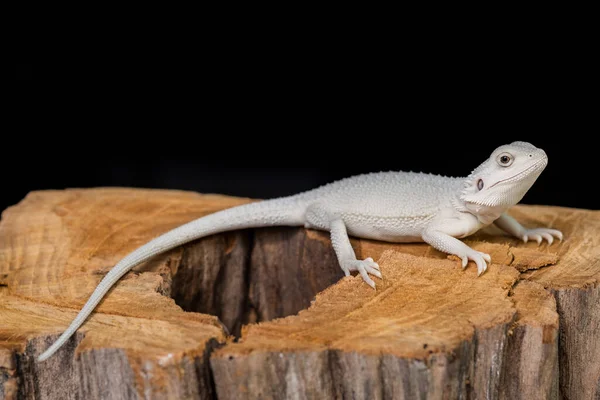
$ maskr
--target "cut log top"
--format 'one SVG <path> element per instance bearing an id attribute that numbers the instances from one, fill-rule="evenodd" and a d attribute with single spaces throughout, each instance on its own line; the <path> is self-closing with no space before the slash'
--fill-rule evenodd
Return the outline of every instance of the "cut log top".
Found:
<path id="1" fill-rule="evenodd" d="M 0 285 L 6 286 L 2 292 L 6 296 L 2 305 L 18 315 L 30 307 L 35 314 L 23 319 L 23 326 L 9 325 L 17 329 L 9 335 L 12 342 L 23 345 L 27 342 L 16 338 L 25 335 L 25 326 L 29 337 L 35 333 L 58 331 L 73 319 L 72 310 L 80 309 L 104 275 L 124 256 L 149 240 L 189 220 L 249 201 L 245 199 L 171 191 L 106 188 L 94 190 L 47 191 L 30 193 L 20 204 L 3 211 L 0 227 Z M 206 328 L 214 334 L 221 329 L 216 318 L 206 315 L 185 313 L 169 298 L 159 293 L 165 290 L 165 274 L 170 275 L 169 261 L 178 255 L 171 252 L 156 257 L 151 261 L 135 269 L 137 273 L 126 276 L 98 307 L 96 315 L 99 324 L 106 323 L 118 315 L 149 319 L 148 324 L 171 320 L 177 324 L 198 323 L 219 326 L 218 330 Z M 154 347 L 139 345 L 141 332 L 132 319 L 124 318 L 123 329 L 131 331 L 132 347 L 152 351 Z M 106 342 L 90 333 L 83 345 L 94 341 L 101 346 L 114 341 L 127 340 L 127 334 L 108 333 Z M 96 321 L 93 317 L 87 324 L 90 331 L 100 333 L 107 330 L 91 328 Z M 165 329 L 158 327 L 156 331 L 148 329 L 149 338 Z M 198 336 L 206 334 L 196 327 Z M 177 340 L 170 340 L 171 344 L 177 345 Z"/>
<path id="2" fill-rule="evenodd" d="M 537 206 L 516 206 L 510 213 L 524 225 L 552 227 L 564 231 L 565 241 L 553 244 L 522 243 L 491 228 L 465 240 L 472 248 L 489 253 L 493 262 L 479 279 L 471 262 L 463 271 L 457 258 L 439 252 L 424 244 L 395 244 L 355 239 L 351 241 L 359 258 L 372 257 L 380 264 L 383 275 L 375 292 L 358 277 L 343 277 L 326 233 L 296 228 L 272 228 L 215 235 L 155 257 L 126 275 L 107 296 L 69 344 L 46 363 L 36 363 L 34 359 L 66 328 L 101 279 L 122 257 L 153 238 L 190 220 L 252 200 L 175 191 L 104 188 L 32 192 L 19 204 L 4 211 L 0 225 L 0 397 L 74 398 L 112 395 L 119 398 L 154 397 L 218 398 L 259 397 L 284 398 L 298 392 L 312 397 L 437 398 L 442 393 L 480 397 L 557 396 L 559 375 L 562 393 L 593 399 L 600 387 L 600 329 L 600 211 Z M 241 340 L 233 340 L 227 332 L 238 334 L 243 324 Z"/>
<path id="3" fill-rule="evenodd" d="M 4 276 L 0 282 L 8 286 L 9 293 L 59 306 L 79 308 L 84 302 L 100 280 L 122 257 L 144 244 L 150 239 L 193 219 L 244 203 L 250 200 L 214 195 L 200 195 L 189 192 L 106 188 L 93 190 L 46 191 L 30 193 L 21 203 L 4 211 L 0 228 L 0 277 Z M 139 271 L 156 271 L 171 255 L 158 255 L 151 263 L 135 270 Z M 139 287 L 142 282 L 137 282 L 130 287 Z M 79 300 L 80 304 L 74 304 L 73 300 Z M 158 280 L 156 276 L 147 279 Z"/>
<path id="4" fill-rule="evenodd" d="M 441 260 L 424 266 L 421 258 L 393 251 L 385 251 L 379 260 L 384 279 L 376 291 L 362 284 L 359 279 L 345 279 L 317 296 L 315 303 L 310 309 L 301 311 L 298 315 L 250 326 L 243 332 L 244 342 L 222 348 L 218 353 L 229 354 L 272 348 L 282 352 L 292 349 L 314 350 L 330 347 L 347 351 L 356 351 L 366 354 L 391 354 L 399 357 L 424 359 L 430 354 L 454 349 L 473 336 L 475 327 L 485 328 L 511 322 L 516 311 L 513 302 L 508 297 L 508 292 L 520 275 L 515 269 L 499 265 L 479 280 L 475 274 L 466 274 L 451 260 Z"/>

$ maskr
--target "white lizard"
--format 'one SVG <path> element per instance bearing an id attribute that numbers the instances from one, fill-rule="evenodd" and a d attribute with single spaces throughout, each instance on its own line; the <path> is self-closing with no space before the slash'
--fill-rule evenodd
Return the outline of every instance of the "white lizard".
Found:
<path id="1" fill-rule="evenodd" d="M 489 255 L 472 249 L 457 238 L 463 238 L 492 223 L 526 242 L 533 238 L 540 244 L 544 238 L 552 245 L 554 236 L 562 241 L 562 233 L 558 230 L 542 228 L 526 229 L 504 212 L 520 201 L 547 165 L 548 159 L 545 151 L 525 142 L 515 142 L 498 148 L 466 178 L 454 178 L 414 172 L 389 172 L 373 173 L 351 177 L 296 195 L 246 204 L 205 216 L 174 229 L 152 240 L 123 258 L 101 281 L 87 302 L 68 328 L 37 360 L 44 361 L 57 351 L 84 322 L 112 286 L 126 273 L 137 265 L 158 254 L 196 239 L 221 232 L 238 229 L 274 226 L 303 226 L 330 232 L 332 245 L 345 276 L 356 270 L 367 284 L 375 288 L 375 283 L 368 274 L 381 278 L 378 264 L 371 258 L 358 260 L 351 246 L 348 234 L 358 237 L 393 242 L 413 242 L 424 241 L 440 251 L 458 256 L 464 269 L 470 259 L 477 265 L 478 275 L 482 274 L 491 260 Z"/>

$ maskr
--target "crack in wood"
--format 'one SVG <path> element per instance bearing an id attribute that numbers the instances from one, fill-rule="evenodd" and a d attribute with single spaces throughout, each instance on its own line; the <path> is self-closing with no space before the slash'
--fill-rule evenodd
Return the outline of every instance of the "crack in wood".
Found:
<path id="1" fill-rule="evenodd" d="M 0 319 L 0 349 L 8 343 L 18 360 L 16 369 L 0 369 L 0 389 L 17 385 L 20 398 L 38 397 L 61 388 L 56 379 L 37 379 L 42 375 L 56 373 L 78 388 L 68 396 L 98 394 L 107 379 L 122 382 L 106 390 L 121 398 L 151 397 L 230 398 L 284 397 L 293 395 L 365 398 L 437 397 L 443 393 L 453 398 L 555 398 L 558 392 L 559 372 L 561 393 L 570 398 L 598 395 L 600 375 L 593 362 L 600 354 L 591 337 L 599 330 L 596 252 L 585 250 L 597 245 L 598 212 L 523 206 L 515 208 L 518 219 L 531 226 L 552 224 L 565 231 L 568 242 L 540 248 L 501 236 L 481 235 L 466 240 L 474 249 L 494 253 L 489 270 L 478 279 L 472 264 L 465 270 L 425 244 L 393 244 L 351 239 L 357 255 L 381 260 L 384 276 L 375 293 L 355 277 L 344 278 L 326 233 L 298 228 L 261 229 L 216 235 L 174 250 L 137 267 L 126 279 L 121 280 L 82 329 L 81 343 L 58 354 L 79 372 L 66 376 L 61 365 L 41 364 L 37 373 L 28 374 L 34 356 L 49 344 L 43 340 L 23 351 L 25 336 L 42 338 L 65 327 L 102 275 L 125 254 L 155 236 L 183 222 L 248 200 L 161 191 L 95 189 L 36 193 L 4 214 L 1 224 L 0 239 Z M 168 298 L 169 294 L 183 309 L 216 315 L 237 338 L 226 338 L 216 319 L 198 313 L 184 313 Z M 36 226 L 29 219 L 43 222 L 42 236 L 17 225 Z M 121 232 L 118 239 L 113 233 L 115 220 Z M 16 381 L 9 381 L 8 371 L 16 371 Z"/>

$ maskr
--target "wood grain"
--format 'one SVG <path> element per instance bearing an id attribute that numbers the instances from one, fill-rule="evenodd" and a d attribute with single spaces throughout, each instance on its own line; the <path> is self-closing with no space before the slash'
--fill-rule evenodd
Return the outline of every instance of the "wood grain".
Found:
<path id="1" fill-rule="evenodd" d="M 510 330 L 517 319 L 518 309 L 508 293 L 520 275 L 513 267 L 498 265 L 479 279 L 473 271 L 464 272 L 451 260 L 436 260 L 387 250 L 379 260 L 385 278 L 376 292 L 363 285 L 360 277 L 345 278 L 318 295 L 313 305 L 298 315 L 246 327 L 241 341 L 217 350 L 211 360 L 219 398 L 234 398 L 244 392 L 250 398 L 288 398 L 296 392 L 317 392 L 322 390 L 337 398 L 441 398 L 451 392 L 451 397 L 496 398 L 505 372 L 504 358 Z M 533 294 L 530 287 L 520 288 L 521 298 L 539 295 L 539 286 Z M 545 374 L 548 367 L 552 372 L 556 363 L 550 362 L 540 373 Z M 547 295 L 541 302 L 554 304 L 552 296 Z M 555 335 L 549 339 L 556 347 L 557 327 L 555 323 Z M 517 352 L 523 348 L 518 342 L 510 351 Z M 534 313 L 525 311 L 529 318 L 538 321 Z"/>
<path id="2" fill-rule="evenodd" d="M 525 273 L 523 278 L 538 283 L 552 292 L 556 300 L 560 321 L 559 359 L 560 377 L 560 393 L 563 398 L 574 399 L 600 399 L 600 211 L 592 211 L 551 207 L 541 207 L 536 214 L 528 213 L 522 208 L 515 210 L 515 216 L 526 223 L 551 224 L 561 226 L 567 239 L 557 251 L 560 262 L 555 266 Z"/>
<path id="3" fill-rule="evenodd" d="M 34 192 L 16 206 L 3 211 L 0 227 L 0 325 L 0 348 L 12 355 L 0 359 L 16 359 L 17 370 L 1 365 L 0 381 L 5 397 L 10 391 L 17 392 L 19 398 L 140 398 L 151 392 L 153 398 L 212 397 L 212 379 L 208 370 L 208 354 L 215 345 L 225 341 L 226 333 L 216 316 L 185 312 L 168 296 L 182 260 L 187 260 L 186 252 L 180 249 L 159 256 L 128 273 L 108 295 L 74 338 L 52 358 L 44 363 L 35 363 L 35 359 L 71 321 L 105 273 L 126 254 L 156 236 L 184 222 L 250 200 L 180 192 L 106 188 L 102 189 Z M 240 241 L 232 243 L 208 237 L 213 252 L 224 254 L 230 249 L 235 253 Z M 220 268 L 217 262 L 207 263 L 208 271 Z"/>
<path id="4" fill-rule="evenodd" d="M 33 360 L 69 323 L 105 273 L 127 253 L 169 229 L 204 215 L 251 200 L 174 191 L 101 188 L 97 189 L 34 192 L 16 206 L 4 211 L 0 223 L 0 399 L 161 398 L 435 398 L 506 399 L 552 398 L 597 399 L 600 391 L 600 212 L 541 206 L 517 206 L 511 213 L 527 226 L 553 226 L 565 232 L 566 241 L 551 245 L 524 244 L 491 228 L 465 240 L 473 248 L 490 253 L 494 262 L 479 279 L 472 264 L 463 272 L 458 261 L 423 244 L 395 244 L 353 239 L 352 244 L 358 256 L 378 259 L 384 275 L 375 292 L 356 277 L 343 277 L 326 233 L 297 228 L 270 228 L 232 232 L 201 239 L 157 257 L 126 274 L 73 339 L 50 360 L 38 364 Z"/>

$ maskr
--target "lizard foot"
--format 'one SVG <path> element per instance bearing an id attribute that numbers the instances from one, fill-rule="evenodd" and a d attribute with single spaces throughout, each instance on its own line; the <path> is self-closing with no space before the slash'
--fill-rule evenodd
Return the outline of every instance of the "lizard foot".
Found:
<path id="1" fill-rule="evenodd" d="M 563 233 L 558 230 L 546 228 L 538 228 L 534 229 L 529 229 L 524 232 L 521 238 L 526 244 L 529 239 L 533 239 L 537 241 L 538 245 L 540 245 L 544 239 L 551 245 L 556 237 L 562 242 L 563 237 Z"/>
<path id="2" fill-rule="evenodd" d="M 342 269 L 347 277 L 349 276 L 351 271 L 358 271 L 365 282 L 373 288 L 375 289 L 376 286 L 374 281 L 370 278 L 368 274 L 371 274 L 380 278 L 382 277 L 381 273 L 379 270 L 379 266 L 373 259 L 369 257 L 364 260 L 348 260 L 344 261 L 342 265 Z"/>
<path id="3" fill-rule="evenodd" d="M 462 268 L 465 269 L 467 265 L 469 260 L 471 260 L 475 262 L 477 266 L 478 272 L 478 277 L 487 270 L 487 263 L 491 262 L 491 258 L 488 254 L 471 249 L 467 254 L 458 256 L 462 259 Z"/>

